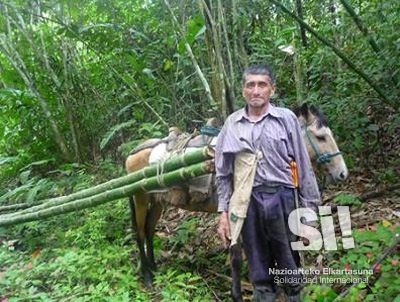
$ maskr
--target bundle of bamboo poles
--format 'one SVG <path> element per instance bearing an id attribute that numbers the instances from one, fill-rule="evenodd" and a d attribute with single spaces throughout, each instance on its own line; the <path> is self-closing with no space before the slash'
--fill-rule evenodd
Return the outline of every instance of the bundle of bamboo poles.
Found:
<path id="1" fill-rule="evenodd" d="M 164 188 L 183 182 L 195 177 L 213 172 L 214 168 L 213 158 L 215 153 L 209 146 L 204 148 L 185 154 L 175 156 L 164 162 L 154 165 L 149 166 L 136 172 L 109 181 L 91 188 L 87 189 L 65 196 L 44 200 L 40 204 L 9 214 L 0 215 L 0 226 L 8 226 L 42 219 L 66 213 L 100 205 L 117 199 L 130 196 L 135 193 L 140 192 L 146 192 L 157 189 Z"/>

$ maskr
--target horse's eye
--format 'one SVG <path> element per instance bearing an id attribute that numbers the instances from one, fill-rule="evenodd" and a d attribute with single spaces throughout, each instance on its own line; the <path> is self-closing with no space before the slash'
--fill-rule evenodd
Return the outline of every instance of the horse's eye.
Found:
<path id="1" fill-rule="evenodd" d="M 316 136 L 316 137 L 318 141 L 325 142 L 326 141 L 326 137 L 324 136 Z"/>

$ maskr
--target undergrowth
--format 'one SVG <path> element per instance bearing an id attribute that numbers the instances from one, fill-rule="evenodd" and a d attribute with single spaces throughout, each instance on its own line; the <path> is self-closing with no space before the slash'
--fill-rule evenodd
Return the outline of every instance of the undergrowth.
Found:
<path id="1" fill-rule="evenodd" d="M 119 200 L 94 208 L 62 215 L 38 222 L 32 222 L 8 228 L 0 228 L 0 301 L 5 302 L 28 301 L 213 301 L 203 277 L 196 271 L 190 272 L 186 265 L 169 266 L 174 262 L 161 266 L 155 277 L 155 286 L 150 289 L 145 289 L 140 279 L 139 255 L 132 235 L 127 200 Z M 29 188 L 18 189 L 17 185 L 8 191 L 7 197 L 12 196 L 20 202 L 30 194 L 32 187 L 39 184 L 40 189 L 36 190 L 35 196 L 41 199 L 78 191 L 115 177 L 118 168 L 105 161 L 100 167 L 65 167 L 56 171 L 52 177 L 46 177 L 46 188 L 41 185 L 39 177 L 33 176 L 29 178 L 32 184 Z M 159 259 L 164 245 L 168 247 L 173 246 L 178 250 L 195 234 L 194 223 L 187 222 L 174 239 L 155 240 L 156 255 Z M 17 184 L 19 180 L 15 180 L 12 186 Z"/>
<path id="2" fill-rule="evenodd" d="M 0 302 L 30 301 L 230 301 L 229 292 L 229 277 L 229 268 L 226 262 L 226 254 L 202 241 L 198 230 L 205 226 L 200 218 L 192 216 L 179 222 L 173 233 L 167 236 L 155 236 L 155 253 L 159 268 L 155 275 L 154 288 L 145 288 L 140 277 L 139 254 L 131 230 L 128 205 L 126 200 L 119 200 L 94 208 L 59 216 L 38 222 L 33 222 L 12 227 L 0 229 Z M 323 252 L 324 266 L 334 269 L 368 269 L 379 259 L 383 250 L 392 244 L 400 232 L 399 228 L 386 221 L 368 230 L 356 230 L 353 235 L 357 245 L 355 249 Z M 369 278 L 369 283 L 361 283 L 353 288 L 343 301 L 393 301 L 400 298 L 399 257 L 396 253 L 386 258 L 375 269 L 374 275 Z M 71 167 L 68 173 L 56 173 L 46 178 L 47 194 L 52 195 L 76 191 L 117 176 L 121 171 L 109 162 L 105 162 L 101 167 Z M 306 287 L 304 302 L 325 302 L 332 301 L 351 284 L 313 284 Z M 37 190 L 36 195 L 46 199 L 46 190 Z M 17 197 L 24 198 L 23 190 L 17 191 Z M 309 254 L 313 260 L 319 253 Z M 252 293 L 246 292 L 246 298 L 250 299 Z M 243 279 L 247 275 L 245 266 L 243 273 Z M 36 178 L 37 183 L 43 178 Z M 348 203 L 348 199 L 340 201 Z M 215 231 L 210 236 L 216 236 Z"/>

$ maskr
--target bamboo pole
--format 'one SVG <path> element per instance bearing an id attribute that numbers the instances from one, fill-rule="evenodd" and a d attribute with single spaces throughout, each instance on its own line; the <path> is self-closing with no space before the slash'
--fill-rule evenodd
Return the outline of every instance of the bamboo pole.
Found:
<path id="1" fill-rule="evenodd" d="M 86 198 L 127 185 L 131 184 L 146 178 L 152 177 L 161 172 L 169 172 L 185 166 L 189 166 L 214 157 L 214 150 L 209 147 L 204 147 L 202 149 L 176 156 L 162 163 L 156 165 L 152 165 L 133 173 L 117 178 L 91 188 L 87 189 L 65 196 L 45 200 L 40 204 L 21 211 L 0 216 L 0 219 L 6 216 L 11 217 L 34 212 L 55 206 L 71 202 L 75 200 Z"/>
<path id="2" fill-rule="evenodd" d="M 184 31 L 178 21 L 168 1 L 169 0 L 164 0 L 164 2 L 168 9 L 171 15 L 174 24 L 176 25 L 177 31 L 181 36 L 184 41 L 185 48 L 195 68 L 197 74 L 199 78 L 202 83 L 208 100 L 209 100 L 209 104 L 213 107 L 216 107 L 216 103 L 212 95 L 211 90 L 206 78 L 199 65 L 194 55 L 191 47 L 187 41 L 185 36 Z"/>
<path id="3" fill-rule="evenodd" d="M 212 159 L 163 174 L 143 179 L 137 182 L 127 185 L 89 197 L 73 201 L 69 203 L 55 206 L 41 210 L 32 213 L 28 213 L 10 217 L 4 217 L 0 216 L 0 226 L 8 226 L 42 219 L 88 208 L 93 207 L 121 198 L 129 196 L 137 192 L 146 192 L 164 187 L 165 188 L 173 185 L 204 174 L 212 173 L 214 169 L 214 163 Z"/>
<path id="4" fill-rule="evenodd" d="M 0 212 L 3 212 L 17 210 L 24 209 L 30 206 L 24 203 L 20 203 L 18 204 L 14 204 L 2 206 L 0 206 Z"/>

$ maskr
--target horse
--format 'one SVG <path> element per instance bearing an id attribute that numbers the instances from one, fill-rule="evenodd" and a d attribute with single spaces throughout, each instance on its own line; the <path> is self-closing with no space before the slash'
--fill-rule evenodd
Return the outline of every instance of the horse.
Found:
<path id="1" fill-rule="evenodd" d="M 213 213 L 217 212 L 217 201 L 215 185 L 211 185 L 211 190 L 207 193 L 191 192 L 187 183 L 181 186 L 172 188 L 165 192 L 137 193 L 129 199 L 132 226 L 137 232 L 136 238 L 140 256 L 141 272 L 146 286 L 151 286 L 153 281 L 153 273 L 156 269 L 153 246 L 153 239 L 156 225 L 161 215 L 163 204 L 170 204 L 176 207 L 191 211 L 196 211 Z M 328 126 L 327 119 L 317 106 L 304 104 L 300 107 L 293 109 L 300 123 L 311 161 L 322 167 L 330 183 L 346 180 L 348 171 L 342 155 L 338 148 L 332 133 Z M 172 141 L 167 139 L 154 141 L 138 148 L 134 153 L 128 156 L 125 165 L 127 173 L 135 172 L 149 165 L 152 161 L 152 151 L 161 146 L 160 142 L 164 142 L 163 149 Z M 235 244 L 235 249 L 230 249 L 232 281 L 231 294 L 234 301 L 242 301 L 240 284 L 241 250 Z M 215 134 L 206 132 L 189 139 L 187 143 L 187 147 L 212 144 L 215 140 Z M 208 127 L 215 128 L 217 122 L 213 120 L 208 122 Z M 169 137 L 177 137 L 170 132 Z M 214 184 L 215 173 L 211 178 Z"/>
<path id="2" fill-rule="evenodd" d="M 314 168 L 314 170 L 321 170 L 326 177 L 325 182 L 326 184 L 330 184 L 346 180 L 348 176 L 348 170 L 342 155 L 338 147 L 333 134 L 329 127 L 327 118 L 320 109 L 314 105 L 308 106 L 307 104 L 303 104 L 302 106 L 294 108 L 293 112 L 295 113 L 299 120 L 302 129 L 302 133 L 305 140 L 307 150 Z"/>

